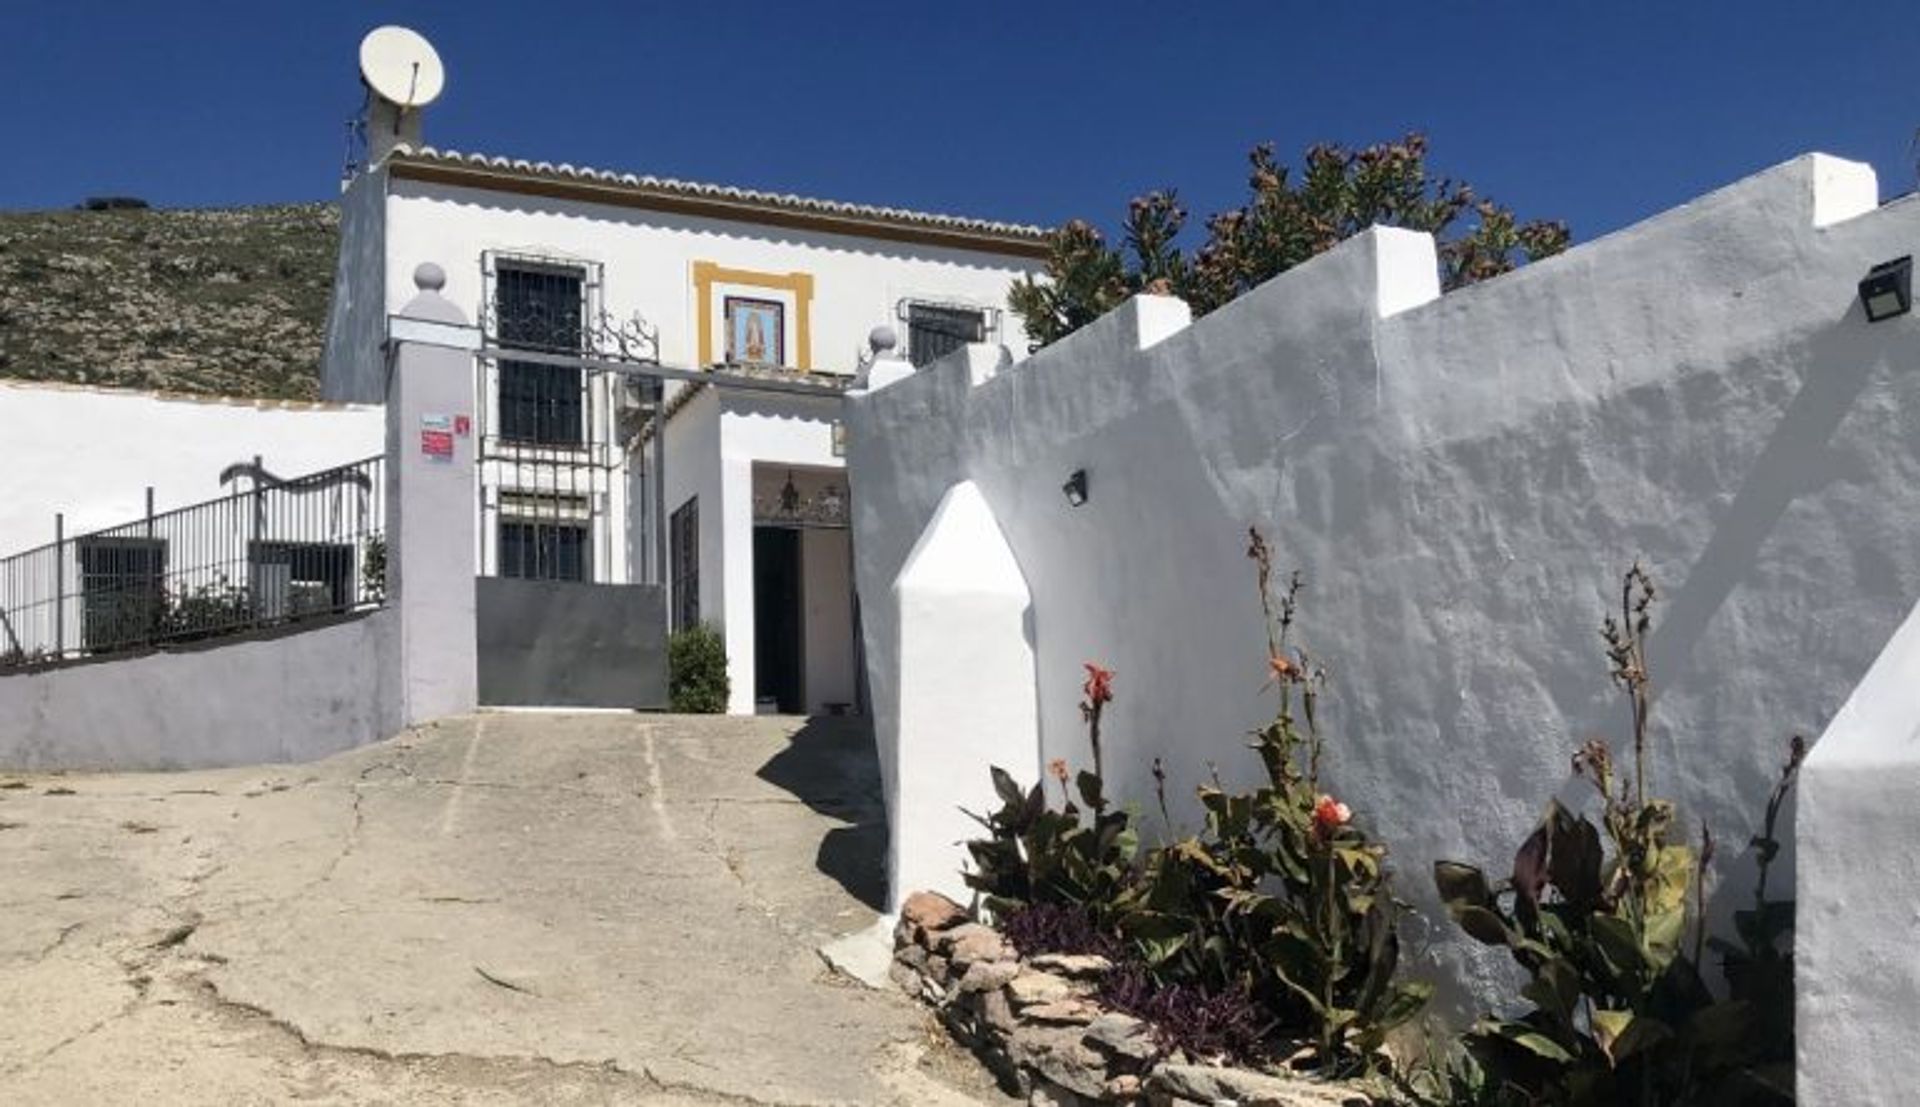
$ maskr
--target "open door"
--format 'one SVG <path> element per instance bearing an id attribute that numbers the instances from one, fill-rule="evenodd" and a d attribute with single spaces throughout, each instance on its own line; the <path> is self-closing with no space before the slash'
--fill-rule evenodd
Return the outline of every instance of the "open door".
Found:
<path id="1" fill-rule="evenodd" d="M 755 692 L 757 701 L 773 701 L 781 713 L 800 714 L 806 711 L 803 682 L 803 644 L 801 532 L 791 528 L 760 526 L 754 528 Z"/>

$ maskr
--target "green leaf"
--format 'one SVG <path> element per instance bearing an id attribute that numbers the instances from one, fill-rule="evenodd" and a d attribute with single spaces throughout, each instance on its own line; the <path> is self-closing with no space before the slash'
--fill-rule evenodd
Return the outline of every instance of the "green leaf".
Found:
<path id="1" fill-rule="evenodd" d="M 1483 1019 L 1474 1025 L 1472 1033 L 1495 1037 L 1514 1044 L 1541 1058 L 1561 1063 L 1572 1063 L 1574 1055 L 1557 1042 L 1526 1023 L 1492 1019 Z"/>
<path id="2" fill-rule="evenodd" d="M 1081 770 L 1076 777 L 1077 789 L 1084 803 L 1092 810 L 1101 811 L 1105 805 L 1100 778 L 1091 771 Z"/>
<path id="3" fill-rule="evenodd" d="M 1575 1006 L 1581 997 L 1582 991 L 1578 973 L 1570 963 L 1560 957 L 1543 961 L 1536 969 L 1534 977 L 1522 990 L 1521 994 L 1538 1008 L 1553 1015 L 1558 1023 L 1570 1027 Z"/>
<path id="4" fill-rule="evenodd" d="M 1602 897 L 1601 875 L 1603 852 L 1598 831 L 1592 823 L 1583 816 L 1576 817 L 1555 802 L 1550 813 L 1553 828 L 1549 862 L 1551 881 L 1568 903 L 1583 911 L 1587 910 Z"/>
<path id="5" fill-rule="evenodd" d="M 1617 1068 L 1621 1063 L 1647 1048 L 1672 1036 L 1671 1032 L 1660 1020 L 1644 1015 L 1637 1016 L 1631 1011 L 1602 1009 L 1594 1011 L 1592 1017 L 1596 1041 L 1612 1066 Z"/>
<path id="6" fill-rule="evenodd" d="M 1590 930 L 1601 956 L 1618 980 L 1637 991 L 1643 987 L 1648 975 L 1649 966 L 1633 928 L 1629 922 L 1616 916 L 1601 914 L 1591 916 Z"/>
<path id="7" fill-rule="evenodd" d="M 1450 909 L 1453 918 L 1468 935 L 1485 944 L 1495 946 L 1510 946 L 1515 936 L 1501 916 L 1485 907 L 1465 906 Z"/>
<path id="8" fill-rule="evenodd" d="M 1382 1030 L 1390 1029 L 1403 1023 L 1417 1015 L 1429 1001 L 1433 992 L 1433 985 L 1426 982 L 1405 982 L 1393 988 L 1375 1016 L 1375 1024 Z"/>
<path id="9" fill-rule="evenodd" d="M 1017 809 L 1025 806 L 1026 794 L 1007 771 L 997 766 L 991 766 L 990 772 L 996 792 L 1008 807 Z"/>
<path id="10" fill-rule="evenodd" d="M 1684 909 L 1674 908 L 1651 914 L 1645 921 L 1645 948 L 1649 962 L 1654 965 L 1663 965 L 1677 953 L 1685 932 L 1686 914 Z"/>
<path id="11" fill-rule="evenodd" d="M 1457 904 L 1491 907 L 1493 898 L 1489 884 L 1482 870 L 1474 866 L 1448 861 L 1435 861 L 1434 866 L 1434 880 L 1441 899 L 1450 906 Z"/>
<path id="12" fill-rule="evenodd" d="M 1592 1013 L 1591 1018 L 1595 1039 L 1611 1065 L 1617 1067 L 1618 1059 L 1614 1053 L 1614 1044 L 1633 1023 L 1635 1017 L 1632 1011 L 1621 1010 L 1597 1009 Z"/>

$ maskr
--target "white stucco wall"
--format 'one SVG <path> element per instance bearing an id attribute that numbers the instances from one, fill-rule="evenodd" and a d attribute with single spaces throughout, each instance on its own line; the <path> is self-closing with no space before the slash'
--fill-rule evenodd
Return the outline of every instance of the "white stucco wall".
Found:
<path id="1" fill-rule="evenodd" d="M 853 705 L 857 701 L 854 662 L 851 547 L 847 530 L 813 529 L 801 532 L 801 555 L 803 570 L 804 686 L 809 713 L 826 714 L 829 704 Z"/>
<path id="2" fill-rule="evenodd" d="M 754 464 L 841 469 L 845 461 L 832 453 L 832 423 L 840 413 L 839 398 L 755 394 L 722 390 L 719 397 L 720 481 L 716 536 L 724 581 L 718 613 L 727 641 L 730 684 L 729 714 L 750 714 L 754 712 L 756 679 L 752 493 Z M 708 526 L 703 505 L 702 527 Z"/>
<path id="3" fill-rule="evenodd" d="M 1181 304 L 1144 298 L 1020 364 L 991 375 L 960 357 L 848 403 L 857 568 L 882 746 L 923 740 L 902 728 L 890 589 L 943 493 L 965 479 L 981 488 L 1032 590 L 1043 756 L 1089 760 L 1076 707 L 1083 660 L 1117 670 L 1105 756 L 1116 792 L 1151 811 L 1150 760 L 1165 757 L 1171 795 L 1187 797 L 1213 760 L 1236 783 L 1256 775 L 1242 735 L 1272 710 L 1260 697 L 1265 652 L 1244 530 L 1255 523 L 1271 536 L 1280 565 L 1304 572 L 1303 640 L 1331 667 L 1329 785 L 1394 846 L 1401 890 L 1418 906 L 1407 937 L 1437 975 L 1483 988 L 1504 959 L 1458 938 L 1437 907 L 1427 873 L 1436 857 L 1504 865 L 1549 796 L 1565 794 L 1571 751 L 1596 731 L 1625 740 L 1596 631 L 1626 565 L 1641 557 L 1663 588 L 1650 661 L 1657 683 L 1655 785 L 1727 843 L 1749 837 L 1788 733 L 1821 731 L 1920 591 L 1920 321 L 1864 322 L 1855 286 L 1872 264 L 1909 252 L 1920 235 L 1920 201 L 1877 207 L 1869 168 L 1809 155 L 1495 282 L 1436 298 L 1430 241 L 1402 231 L 1365 234 L 1184 329 Z M 1752 859 L 1725 849 L 1719 876 L 1744 895 Z M 1090 502 L 1070 509 L 1059 486 L 1078 467 L 1089 472 Z"/>
<path id="4" fill-rule="evenodd" d="M 1801 905 L 1795 942 L 1798 1103 L 1812 1107 L 1905 1102 L 1911 1098 L 1920 1054 L 1920 963 L 1913 955 L 1916 889 L 1920 889 L 1920 815 L 1913 800 L 1920 792 L 1920 608 L 1916 606 L 1823 734 L 1802 769 L 1798 786 L 1798 900 Z"/>
<path id="5" fill-rule="evenodd" d="M 668 518 L 696 496 L 700 531 L 698 577 L 700 618 L 719 627 L 724 622 L 725 582 L 721 541 L 722 497 L 720 397 L 713 389 L 704 389 L 690 399 L 667 423 L 664 461 L 665 507 Z M 665 572 L 671 585 L 671 550 Z M 669 611 L 675 602 L 669 587 Z"/>
<path id="6" fill-rule="evenodd" d="M 777 275 L 804 273 L 813 277 L 809 360 L 816 371 L 851 373 L 873 326 L 893 320 L 897 300 L 914 297 L 1004 310 L 1008 290 L 1017 276 L 1039 270 L 1038 262 L 981 252 L 869 239 L 570 200 L 513 194 L 401 179 L 388 184 L 384 224 L 388 310 L 396 310 L 411 290 L 410 273 L 421 261 L 436 261 L 448 271 L 447 297 L 472 315 L 485 296 L 481 257 L 488 251 L 600 264 L 603 277 L 600 305 L 617 320 L 638 312 L 660 330 L 660 358 L 670 364 L 693 365 L 699 360 L 694 262 Z M 744 286 L 715 289 L 714 328 L 723 325 L 717 298 L 726 292 L 788 302 L 788 336 L 797 328 L 790 295 Z M 1000 342 L 1022 352 L 1028 344 L 1017 317 L 1003 313 Z M 715 360 L 723 356 L 724 338 L 716 332 L 712 347 Z M 802 364 L 790 340 L 786 364 Z"/>
<path id="7" fill-rule="evenodd" d="M 402 726 L 398 621 L 394 611 L 381 610 L 333 626 L 253 640 L 236 640 L 44 671 L 0 673 L 0 767 L 11 771 L 86 770 L 136 771 L 307 761 L 388 737 Z"/>
<path id="8" fill-rule="evenodd" d="M 225 495 L 217 476 L 226 465 L 260 456 L 268 470 L 282 476 L 294 476 L 378 455 L 384 450 L 384 417 L 380 407 L 197 398 L 120 390 L 0 381 L 0 538 L 0 557 L 53 541 L 55 513 L 65 512 L 68 536 L 140 519 L 145 513 L 145 488 L 152 485 L 158 512 Z"/>

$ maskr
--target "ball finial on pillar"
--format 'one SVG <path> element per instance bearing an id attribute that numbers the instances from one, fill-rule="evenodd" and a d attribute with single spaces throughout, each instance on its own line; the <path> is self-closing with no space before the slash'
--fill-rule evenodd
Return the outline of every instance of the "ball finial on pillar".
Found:
<path id="1" fill-rule="evenodd" d="M 890 357 L 898 344 L 897 334 L 891 326 L 883 324 L 872 329 L 868 337 L 869 347 L 875 357 Z"/>
<path id="2" fill-rule="evenodd" d="M 432 262 L 425 262 L 416 267 L 413 278 L 417 288 L 425 292 L 437 292 L 444 288 L 446 281 L 446 273 L 442 267 Z"/>

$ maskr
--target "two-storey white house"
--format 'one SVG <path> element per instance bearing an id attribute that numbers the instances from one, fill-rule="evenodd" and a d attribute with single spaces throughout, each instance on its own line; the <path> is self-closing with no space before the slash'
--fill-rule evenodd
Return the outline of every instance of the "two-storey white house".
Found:
<path id="1" fill-rule="evenodd" d="M 482 515 L 475 567 L 482 577 L 662 586 L 671 628 L 705 621 L 725 631 L 732 711 L 845 712 L 863 703 L 846 509 L 850 494 L 839 441 L 840 393 L 856 372 L 876 326 L 891 326 L 909 358 L 922 365 L 967 343 L 988 342 L 1024 353 L 1027 338 L 1006 304 L 1011 286 L 1040 268 L 1045 238 L 1041 228 L 378 142 L 343 190 L 340 252 L 323 360 L 323 397 L 334 402 L 379 403 L 386 394 L 388 320 L 416 293 L 411 274 L 428 261 L 445 269 L 444 295 L 478 322 L 484 354 L 476 360 L 477 509 Z M 713 383 L 639 380 L 594 369 L 589 358 L 702 369 Z M 548 648 L 551 665 L 609 664 L 588 642 Z"/>

